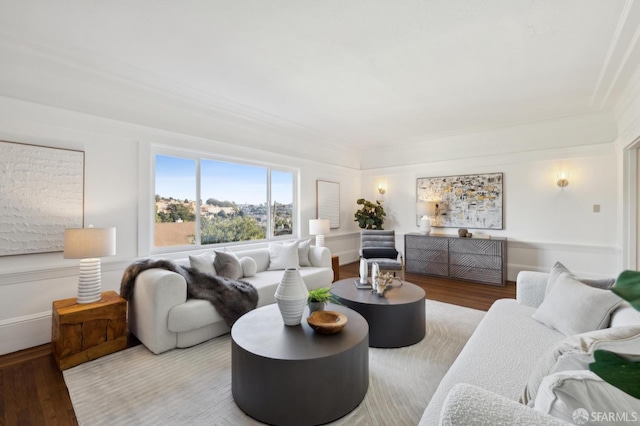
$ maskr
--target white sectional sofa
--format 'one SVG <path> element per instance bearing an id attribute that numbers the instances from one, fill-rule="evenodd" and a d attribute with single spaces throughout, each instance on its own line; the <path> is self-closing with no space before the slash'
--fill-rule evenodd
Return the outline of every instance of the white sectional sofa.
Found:
<path id="1" fill-rule="evenodd" d="M 210 302 L 196 299 L 188 299 L 185 279 L 179 274 L 163 269 L 154 268 L 143 271 L 137 276 L 129 306 L 129 330 L 151 351 L 158 354 L 176 347 L 181 348 L 195 345 L 228 332 L 230 328 Z M 257 290 L 259 296 L 258 307 L 275 303 L 274 293 L 283 276 L 284 270 L 269 270 L 270 262 L 270 252 L 268 248 L 261 248 L 234 252 L 239 259 L 250 257 L 255 263 L 255 273 L 250 273 L 240 279 L 253 285 Z M 299 262 L 311 266 L 300 266 L 299 271 L 308 289 L 330 286 L 333 280 L 330 251 L 324 247 L 310 246 L 308 253 L 308 262 Z M 189 258 L 174 260 L 182 266 L 190 266 Z"/>
<path id="2" fill-rule="evenodd" d="M 562 420 L 556 416 L 558 411 L 570 409 L 570 405 L 558 398 L 558 394 L 550 395 L 548 391 L 543 395 L 541 385 L 535 401 L 529 402 L 529 406 L 519 402 L 535 371 L 561 352 L 563 347 L 572 346 L 577 340 L 585 347 L 593 333 L 579 334 L 583 338 L 570 337 L 538 321 L 532 317 L 547 296 L 546 288 L 550 274 L 525 271 L 517 276 L 517 298 L 497 300 L 491 307 L 441 382 L 422 417 L 419 426 L 442 425 L 544 425 L 575 424 L 570 415 Z M 636 336 L 625 341 L 625 353 L 640 353 L 640 314 L 620 299 L 610 315 L 607 326 L 633 329 Z M 618 411 L 626 413 L 625 420 L 633 419 L 632 409 L 640 419 L 640 401 L 627 395 L 595 376 L 588 379 L 607 387 L 606 391 L 623 400 Z M 557 377 L 563 372 L 557 372 L 544 377 L 547 388 L 558 391 L 557 386 L 564 385 L 566 377 Z M 583 349 L 574 347 L 560 357 L 566 361 L 589 358 L 588 354 L 580 353 Z M 585 410 L 604 411 L 599 405 L 602 398 L 587 404 L 578 402 L 579 396 L 571 395 Z M 590 350 L 601 348 L 609 349 L 599 341 Z M 570 310 L 567 305 L 558 311 Z M 583 387 L 574 394 L 584 393 Z M 610 333 L 613 328 L 600 331 Z M 611 423 L 586 423 L 591 424 L 615 424 Z M 594 375 L 590 371 L 583 375 Z"/>

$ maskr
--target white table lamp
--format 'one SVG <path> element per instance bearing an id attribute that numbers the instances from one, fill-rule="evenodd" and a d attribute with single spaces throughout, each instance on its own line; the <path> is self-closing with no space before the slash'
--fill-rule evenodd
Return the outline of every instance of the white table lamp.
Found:
<path id="1" fill-rule="evenodd" d="M 81 259 L 78 288 L 77 303 L 82 304 L 97 302 L 101 299 L 101 264 L 100 257 L 111 256 L 116 254 L 116 228 L 96 228 L 90 227 L 86 228 L 65 229 L 64 240 L 64 258 L 69 259 Z"/>
<path id="2" fill-rule="evenodd" d="M 430 222 L 430 218 L 428 217 L 429 209 L 428 203 L 420 200 L 417 204 L 417 213 L 420 218 L 419 223 L 420 233 L 426 235 L 430 234 L 431 227 Z"/>
<path id="3" fill-rule="evenodd" d="M 309 222 L 309 231 L 310 235 L 316 235 L 316 246 L 320 247 L 324 247 L 324 236 L 330 232 L 330 221 L 326 219 L 310 219 Z"/>

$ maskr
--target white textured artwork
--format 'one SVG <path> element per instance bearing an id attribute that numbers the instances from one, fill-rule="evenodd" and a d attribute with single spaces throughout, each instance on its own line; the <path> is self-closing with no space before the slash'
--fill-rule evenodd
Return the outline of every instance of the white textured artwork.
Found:
<path id="1" fill-rule="evenodd" d="M 317 219 L 328 219 L 330 222 L 330 229 L 340 228 L 340 183 L 325 181 L 317 180 Z"/>
<path id="2" fill-rule="evenodd" d="M 503 229 L 503 173 L 498 173 L 484 174 L 423 178 L 417 178 L 417 200 L 438 202 L 439 212 L 434 225 L 441 227 L 460 227 L 482 229 Z"/>
<path id="3" fill-rule="evenodd" d="M 65 227 L 83 227 L 84 161 L 84 152 L 0 141 L 0 256 L 62 251 Z"/>

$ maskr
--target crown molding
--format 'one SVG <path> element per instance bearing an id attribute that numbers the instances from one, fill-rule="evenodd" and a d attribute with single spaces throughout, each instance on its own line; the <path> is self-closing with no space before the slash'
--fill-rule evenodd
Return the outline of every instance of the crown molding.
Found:
<path id="1" fill-rule="evenodd" d="M 0 30 L 0 49 L 4 58 L 20 58 L 19 66 L 28 68 L 22 72 L 7 69 L 4 73 L 0 72 L 0 79 L 6 80 L 1 95 L 73 111 L 194 136 L 220 140 L 214 133 L 226 135 L 224 129 L 228 129 L 226 136 L 235 136 L 232 142 L 258 149 L 282 151 L 282 141 L 291 141 L 290 149 L 303 158 L 332 164 L 344 157 L 350 160 L 344 164 L 352 166 L 358 155 L 357 150 L 342 143 L 331 135 L 321 130 L 313 129 L 278 116 L 193 88 L 188 85 L 159 76 L 153 72 L 126 65 L 91 53 L 17 39 L 7 32 Z M 189 124 L 177 129 L 159 116 L 154 120 L 140 114 L 146 121 L 119 112 L 115 105 L 108 105 L 103 99 L 87 100 L 87 94 L 96 93 L 102 94 L 109 89 L 112 99 L 120 95 L 146 105 L 146 110 L 163 113 L 173 120 L 180 119 Z M 47 79 L 59 82 L 61 92 L 47 103 L 26 95 L 19 97 L 6 91 L 20 86 L 21 78 L 30 78 L 28 85 L 35 86 L 34 80 L 43 85 L 41 93 L 52 89 Z M 74 99 L 71 92 L 80 93 L 81 99 Z M 33 79 L 40 73 L 45 73 L 43 79 Z M 319 144 L 326 155 L 316 151 Z M 63 90 L 68 86 L 78 90 Z"/>
<path id="2" fill-rule="evenodd" d="M 612 64 L 612 59 L 614 52 L 619 44 L 622 31 L 628 20 L 631 9 L 633 5 L 633 0 L 626 0 L 626 1 L 620 16 L 606 55 L 604 60 L 589 103 L 589 108 L 594 108 L 596 103 L 596 98 L 604 82 L 604 78 Z M 615 80 L 610 82 L 606 95 L 603 96 L 599 105 L 599 109 L 603 107 L 615 83 Z"/>

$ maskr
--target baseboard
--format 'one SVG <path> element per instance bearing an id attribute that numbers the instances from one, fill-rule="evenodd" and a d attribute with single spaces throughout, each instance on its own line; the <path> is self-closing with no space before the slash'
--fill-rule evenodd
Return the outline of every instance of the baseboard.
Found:
<path id="1" fill-rule="evenodd" d="M 340 266 L 355 262 L 359 260 L 359 252 L 356 250 L 349 250 L 351 251 L 346 251 L 334 253 L 331 254 L 333 255 L 337 255 L 339 258 L 339 262 Z"/>
<path id="2" fill-rule="evenodd" d="M 45 344 L 51 341 L 51 326 L 52 322 L 51 311 L 7 319 L 0 322 L 0 355 L 2 355 Z"/>

